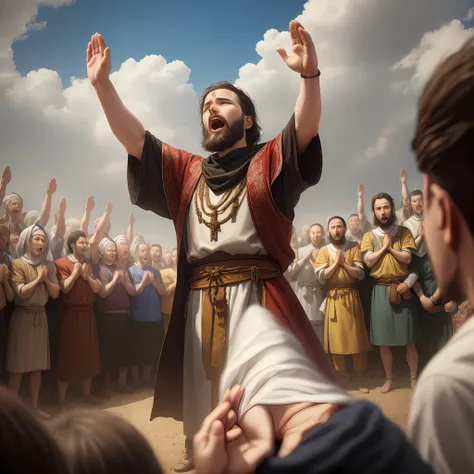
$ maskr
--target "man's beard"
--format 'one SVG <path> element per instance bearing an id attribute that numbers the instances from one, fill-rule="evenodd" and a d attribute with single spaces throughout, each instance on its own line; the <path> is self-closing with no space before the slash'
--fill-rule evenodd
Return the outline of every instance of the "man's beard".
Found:
<path id="1" fill-rule="evenodd" d="M 331 235 L 329 235 L 329 239 L 330 243 L 337 246 L 342 245 L 344 245 L 346 241 L 345 235 L 340 235 L 342 236 L 338 239 L 335 238 Z"/>
<path id="2" fill-rule="evenodd" d="M 212 153 L 217 152 L 221 152 L 230 148 L 243 138 L 245 133 L 244 126 L 244 117 L 242 114 L 242 117 L 234 122 L 225 129 L 216 133 L 210 133 L 203 125 L 203 138 L 201 145 L 204 150 Z"/>
<path id="3" fill-rule="evenodd" d="M 395 222 L 396 218 L 394 214 L 392 213 L 390 217 L 388 219 L 386 223 L 384 223 L 376 217 L 375 218 L 375 224 L 381 228 L 384 229 L 386 229 L 392 226 Z"/>

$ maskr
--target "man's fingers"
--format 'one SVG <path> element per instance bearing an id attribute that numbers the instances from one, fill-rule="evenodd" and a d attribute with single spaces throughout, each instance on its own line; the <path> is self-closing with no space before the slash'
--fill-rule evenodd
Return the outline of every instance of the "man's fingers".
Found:
<path id="1" fill-rule="evenodd" d="M 103 55 L 106 48 L 105 40 L 101 34 L 99 34 L 98 37 L 98 41 L 99 51 L 101 55 Z"/>
<path id="2" fill-rule="evenodd" d="M 238 426 L 236 425 L 231 429 L 225 432 L 225 439 L 226 443 L 231 443 L 235 441 L 243 434 L 243 430 Z"/>
<path id="3" fill-rule="evenodd" d="M 278 457 L 285 457 L 289 455 L 300 443 L 302 439 L 302 434 L 288 434 L 283 438 L 280 449 L 278 453 Z"/>
<path id="4" fill-rule="evenodd" d="M 226 430 L 230 430 L 235 424 L 237 420 L 237 416 L 236 412 L 232 409 L 228 412 L 226 423 Z"/>
<path id="5" fill-rule="evenodd" d="M 288 58 L 288 55 L 285 49 L 280 47 L 276 48 L 277 53 L 281 56 L 282 59 L 286 62 Z"/>
<path id="6" fill-rule="evenodd" d="M 86 51 L 86 59 L 87 63 L 89 62 L 92 57 L 91 48 L 91 44 L 89 41 Z"/>
<path id="7" fill-rule="evenodd" d="M 220 421 L 223 425 L 226 421 L 228 413 L 231 407 L 229 402 L 223 402 L 214 409 L 204 420 L 200 431 L 207 433 L 209 433 L 212 425 L 214 421 Z"/>
<path id="8" fill-rule="evenodd" d="M 218 450 L 224 449 L 225 434 L 224 425 L 220 420 L 214 420 L 211 425 L 210 430 L 208 441 L 206 448 L 213 452 L 217 453 Z"/>

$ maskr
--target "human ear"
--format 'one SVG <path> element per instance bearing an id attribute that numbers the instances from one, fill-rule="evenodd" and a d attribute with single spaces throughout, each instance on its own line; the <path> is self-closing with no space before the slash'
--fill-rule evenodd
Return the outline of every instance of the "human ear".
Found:
<path id="1" fill-rule="evenodd" d="M 254 124 L 254 120 L 252 116 L 245 116 L 244 121 L 244 123 L 245 129 L 249 129 L 252 128 L 253 124 Z"/>

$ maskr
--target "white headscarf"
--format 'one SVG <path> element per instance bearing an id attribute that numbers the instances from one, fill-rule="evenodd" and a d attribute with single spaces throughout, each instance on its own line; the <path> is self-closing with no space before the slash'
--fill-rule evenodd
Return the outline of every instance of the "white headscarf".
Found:
<path id="1" fill-rule="evenodd" d="M 119 245 L 121 243 L 128 243 L 126 244 L 130 245 L 129 239 L 124 235 L 118 235 L 114 240 L 117 245 Z"/>
<path id="2" fill-rule="evenodd" d="M 5 214 L 7 213 L 7 209 L 12 200 L 16 198 L 19 198 L 23 205 L 23 200 L 21 196 L 17 193 L 11 193 L 4 198 L 2 203 Z"/>
<path id="3" fill-rule="evenodd" d="M 104 257 L 105 251 L 107 246 L 111 243 L 115 245 L 116 245 L 116 242 L 113 240 L 107 237 L 104 237 L 101 241 L 99 245 L 99 253 L 100 257 Z"/>
<path id="4" fill-rule="evenodd" d="M 25 262 L 35 266 L 45 264 L 48 260 L 52 260 L 49 249 L 49 237 L 47 232 L 40 224 L 34 224 L 21 232 L 17 246 L 13 256 L 14 259 L 22 258 Z M 43 232 L 45 237 L 45 247 L 41 256 L 40 257 L 32 256 L 30 247 L 32 236 L 33 238 L 34 233 L 39 231 Z"/>

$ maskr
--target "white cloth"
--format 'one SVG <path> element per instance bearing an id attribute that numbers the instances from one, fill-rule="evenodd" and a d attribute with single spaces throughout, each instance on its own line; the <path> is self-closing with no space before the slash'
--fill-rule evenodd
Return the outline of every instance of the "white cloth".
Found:
<path id="1" fill-rule="evenodd" d="M 424 460 L 429 463 L 437 474 L 453 474 L 471 472 L 474 466 L 474 402 L 474 316 L 459 329 L 448 343 L 429 363 L 422 373 L 413 396 L 409 417 L 409 436 Z"/>
<path id="2" fill-rule="evenodd" d="M 419 217 L 414 215 L 405 221 L 403 225 L 410 230 L 415 240 L 419 237 L 419 228 L 420 224 L 424 221 L 424 217 Z M 420 257 L 424 257 L 428 252 L 426 243 L 426 239 L 425 241 L 424 237 L 420 245 L 420 246 L 414 254 Z"/>
<path id="3" fill-rule="evenodd" d="M 321 305 L 325 297 L 325 292 L 314 271 L 314 261 L 311 256 L 298 271 L 295 271 L 295 276 L 296 282 L 295 286 L 296 294 L 308 318 L 312 322 L 319 322 L 324 321 L 324 314 L 320 310 Z M 316 249 L 314 246 L 311 244 L 298 249 L 298 260 L 301 260 Z"/>
<path id="4" fill-rule="evenodd" d="M 300 343 L 292 333 L 278 323 L 268 310 L 259 306 L 252 306 L 242 315 L 230 341 L 227 362 L 221 376 L 219 394 L 221 400 L 225 390 L 237 384 L 245 388 L 238 414 L 239 419 L 250 409 L 257 405 L 280 405 L 300 402 L 350 404 L 355 401 L 347 392 L 326 377 L 306 355 Z"/>
<path id="5" fill-rule="evenodd" d="M 185 437 L 192 437 L 199 429 L 204 419 L 209 413 L 211 409 L 211 385 L 206 375 L 202 362 L 202 305 L 201 290 L 191 290 L 189 294 L 186 316 L 184 362 L 183 424 Z M 193 199 L 190 207 L 187 220 L 187 257 L 190 262 L 202 259 L 217 252 L 225 252 L 231 255 L 265 255 L 266 252 L 258 236 L 252 220 L 246 194 L 245 194 L 234 223 L 230 221 L 221 226 L 217 242 L 211 242 L 209 228 L 199 222 L 195 212 Z M 228 318 L 227 339 L 232 342 L 233 335 L 242 315 L 248 307 L 259 302 L 257 290 L 253 282 L 249 281 L 227 286 L 226 295 L 228 306 Z M 216 204 L 220 198 L 210 190 L 211 203 Z"/>

